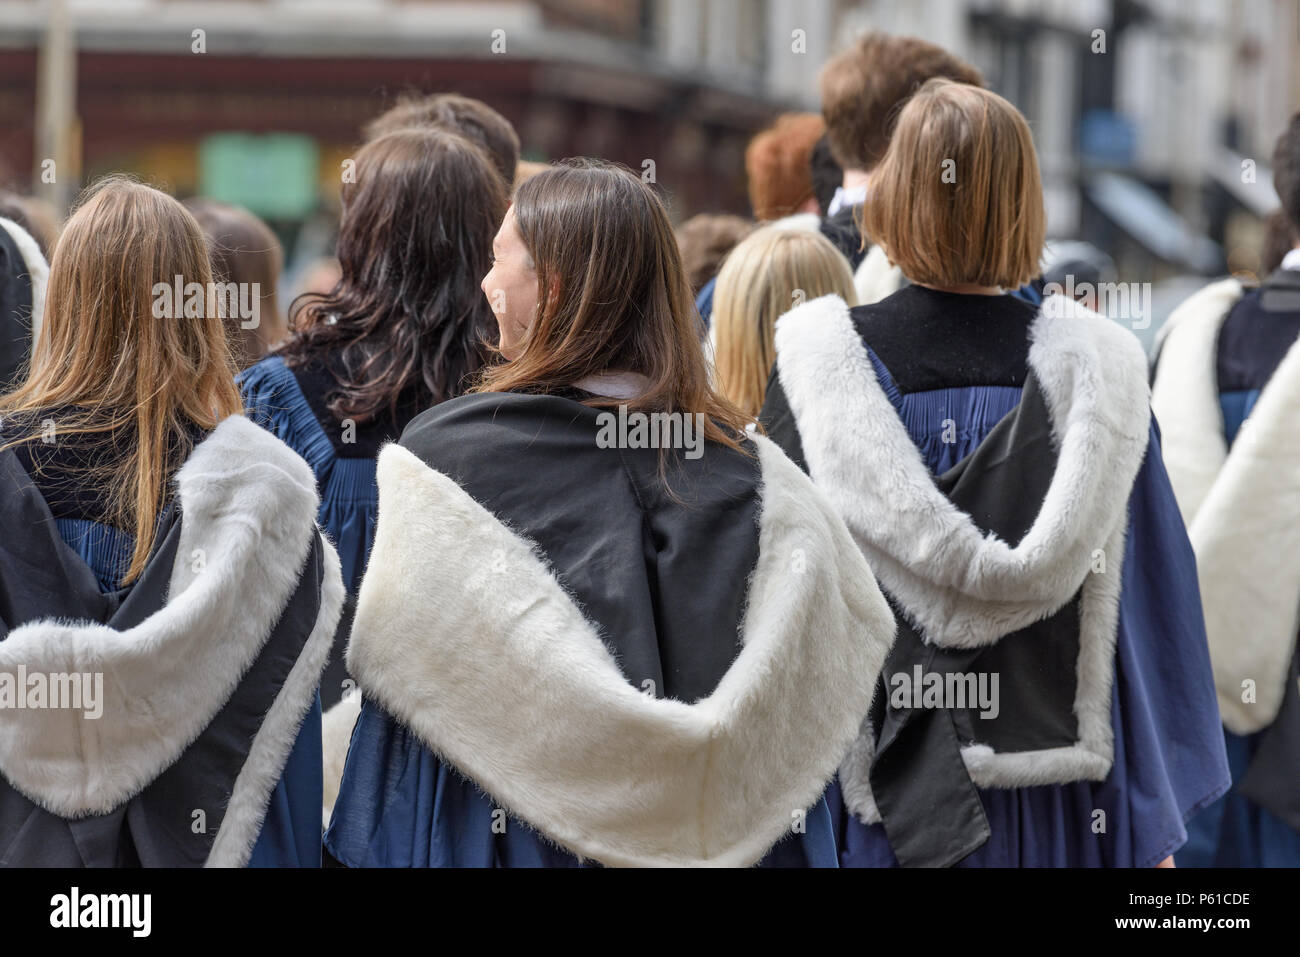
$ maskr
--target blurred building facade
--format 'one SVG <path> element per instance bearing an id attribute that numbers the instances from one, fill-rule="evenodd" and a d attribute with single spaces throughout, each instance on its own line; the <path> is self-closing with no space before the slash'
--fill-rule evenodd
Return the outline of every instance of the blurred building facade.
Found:
<path id="1" fill-rule="evenodd" d="M 746 211 L 742 151 L 750 135 L 782 108 L 817 109 L 816 73 L 826 58 L 866 29 L 920 35 L 967 57 L 1028 116 L 1039 147 L 1052 235 L 1088 238 L 1114 251 L 1122 266 L 1148 274 L 1248 269 L 1261 216 L 1276 203 L 1268 167 L 1274 139 L 1300 101 L 1300 0 L 485 0 L 0 0 L 0 183 L 40 189 L 41 162 L 66 153 L 58 186 L 65 191 L 110 168 L 132 170 L 183 193 L 212 190 L 286 223 L 336 194 L 341 163 L 355 147 L 361 127 L 403 90 L 454 90 L 486 100 L 516 124 L 530 159 L 599 154 L 654 173 L 680 217 L 702 210 Z M 67 23 L 60 45 L 50 23 Z"/>

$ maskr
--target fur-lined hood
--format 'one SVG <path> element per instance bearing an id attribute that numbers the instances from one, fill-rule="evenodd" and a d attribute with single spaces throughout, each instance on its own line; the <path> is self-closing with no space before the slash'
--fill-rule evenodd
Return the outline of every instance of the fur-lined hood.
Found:
<path id="1" fill-rule="evenodd" d="M 1249 734 L 1271 725 L 1284 701 L 1288 671 L 1300 626 L 1300 448 L 1295 439 L 1295 423 L 1300 415 L 1300 344 L 1292 345 L 1259 397 L 1229 451 L 1226 442 L 1216 374 L 1218 334 L 1228 314 L 1245 290 L 1235 278 L 1211 284 L 1184 302 L 1169 319 L 1153 391 L 1153 405 L 1160 422 L 1166 466 L 1195 551 L 1219 706 L 1225 727 L 1237 734 Z"/>
<path id="2" fill-rule="evenodd" d="M 758 560 L 750 579 L 740 652 L 711 695 L 692 704 L 645 694 L 631 684 L 593 626 L 534 547 L 472 499 L 457 483 L 399 445 L 389 445 L 378 459 L 380 501 L 374 551 L 360 592 L 347 662 L 365 694 L 413 731 L 425 744 L 542 834 L 575 854 L 611 865 L 748 865 L 757 861 L 819 797 L 867 713 L 876 680 L 896 628 L 890 610 L 846 529 L 801 472 L 769 440 L 755 437 L 763 476 Z"/>
<path id="3" fill-rule="evenodd" d="M 997 751 L 983 743 L 965 743 L 961 755 L 973 782 L 979 787 L 1018 787 L 1106 777 L 1114 758 L 1110 717 L 1117 619 L 1129 497 L 1147 448 L 1150 426 L 1145 354 L 1132 334 L 1061 296 L 1047 299 L 1031 329 L 1030 368 L 1042 389 L 1056 452 L 1056 466 L 1035 521 L 1015 547 L 982 530 L 941 491 L 880 383 L 867 350 L 843 300 L 830 295 L 798 307 L 777 321 L 776 342 L 779 382 L 793 414 L 811 476 L 847 524 L 879 580 L 926 642 L 950 649 L 980 649 L 1052 615 L 1080 595 L 1079 654 L 1073 707 L 1079 730 L 1073 743 L 1027 751 Z M 881 819 L 868 782 L 875 751 L 874 732 L 868 722 L 841 767 L 840 778 L 846 805 L 869 824 Z"/>
<path id="4" fill-rule="evenodd" d="M 176 493 L 182 517 L 179 543 L 164 606 L 125 631 L 101 623 L 46 619 L 21 624 L 0 643 L 0 672 L 103 674 L 102 718 L 90 720 L 79 710 L 53 708 L 6 711 L 0 723 L 0 772 L 22 795 L 57 816 L 72 818 L 108 813 L 141 792 L 174 763 L 227 703 L 268 639 L 298 584 L 316 537 L 317 496 L 314 476 L 304 461 L 278 439 L 241 416 L 231 416 L 198 445 L 176 476 Z M 324 572 L 316 622 L 306 643 L 256 735 L 214 841 L 208 864 L 244 864 L 261 827 L 267 803 L 314 695 L 341 610 L 343 593 L 337 553 L 322 539 Z"/>

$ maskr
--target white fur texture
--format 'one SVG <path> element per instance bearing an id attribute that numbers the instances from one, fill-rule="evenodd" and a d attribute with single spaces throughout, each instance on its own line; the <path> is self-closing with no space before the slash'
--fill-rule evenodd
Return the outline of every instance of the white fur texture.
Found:
<path id="1" fill-rule="evenodd" d="M 760 859 L 818 797 L 857 733 L 895 629 L 892 614 L 846 529 L 801 472 L 769 440 L 756 438 L 764 477 L 759 559 L 750 582 L 742 650 L 711 696 L 693 704 L 645 695 L 629 683 L 599 635 L 528 542 L 513 533 L 451 481 L 399 446 L 388 446 L 379 459 L 380 505 L 374 552 L 362 586 L 348 654 L 349 669 L 365 692 L 505 807 L 570 852 L 614 866 L 750 865 Z"/>
<path id="2" fill-rule="evenodd" d="M 1152 389 L 1152 409 L 1160 426 L 1162 455 L 1184 522 L 1189 527 L 1227 458 L 1227 447 L 1223 432 L 1224 425 L 1218 394 L 1215 369 L 1218 332 L 1230 308 L 1242 296 L 1242 285 L 1235 279 L 1228 279 L 1207 286 L 1183 302 L 1166 321 L 1157 377 Z"/>
<path id="3" fill-rule="evenodd" d="M 778 320 L 776 338 L 778 372 L 796 420 L 812 478 L 849 526 L 877 576 L 929 642 L 958 649 L 985 646 L 1058 611 L 1083 588 L 1075 708 L 1080 738 L 1073 746 L 1001 755 L 980 744 L 962 750 L 973 780 L 981 787 L 1014 787 L 1105 777 L 1114 758 L 1110 710 L 1114 650 L 1129 495 L 1146 450 L 1150 421 L 1144 352 L 1131 334 L 1063 297 L 1049 297 L 1031 331 L 1030 364 L 1042 385 L 1057 444 L 1058 465 L 1035 523 L 1016 547 L 984 533 L 942 493 L 883 390 L 843 300 L 830 295 L 798 307 Z M 839 771 L 847 805 L 866 820 L 878 820 L 867 779 L 875 743 L 867 727 Z M 1092 573 L 1097 551 L 1105 557 L 1105 572 Z"/>
<path id="4" fill-rule="evenodd" d="M 27 268 L 32 290 L 31 343 L 33 352 L 42 326 L 49 271 L 48 265 L 35 239 L 22 227 L 11 220 L 0 218 L 0 225 L 10 236 L 18 248 Z"/>
<path id="5" fill-rule="evenodd" d="M 1216 378 L 1217 338 L 1224 319 L 1243 291 L 1235 279 L 1209 286 L 1180 306 L 1178 321 L 1164 344 L 1153 401 L 1162 429 L 1164 456 L 1195 553 L 1218 701 L 1224 726 L 1236 734 L 1249 734 L 1271 725 L 1281 707 L 1300 622 L 1300 461 L 1294 432 L 1300 417 L 1300 344 L 1293 345 L 1264 389 L 1228 453 Z M 1247 681 L 1254 690 L 1254 701 L 1242 701 Z"/>
<path id="6" fill-rule="evenodd" d="M 890 262 L 883 249 L 877 245 L 872 245 L 854 273 L 854 284 L 859 305 L 867 305 L 883 300 L 901 288 L 903 280 L 901 270 Z"/>
<path id="7" fill-rule="evenodd" d="M 345 766 L 352 733 L 361 710 L 361 697 L 358 692 L 346 696 L 324 713 L 322 725 L 323 755 L 323 825 L 328 827 L 338 795 Z"/>
<path id="8" fill-rule="evenodd" d="M 197 447 L 175 477 L 183 518 L 181 538 L 165 605 L 137 626 L 122 632 L 97 623 L 44 620 L 21 625 L 0 646 L 0 671 L 85 672 L 103 673 L 104 713 L 98 721 L 84 718 L 82 710 L 9 710 L 0 724 L 0 770 L 17 790 L 51 812 L 69 818 L 106 813 L 137 794 L 182 754 L 224 706 L 269 636 L 299 580 L 316 527 L 317 498 L 314 477 L 304 461 L 279 440 L 241 416 L 231 416 Z M 325 595 L 313 639 L 275 703 L 236 788 L 219 841 L 221 861 L 239 862 L 242 844 L 256 837 L 265 808 L 266 779 L 283 765 L 284 740 L 292 740 L 320 673 L 310 673 L 322 633 L 332 634 L 338 615 L 334 593 L 341 590 L 337 558 L 328 546 Z"/>

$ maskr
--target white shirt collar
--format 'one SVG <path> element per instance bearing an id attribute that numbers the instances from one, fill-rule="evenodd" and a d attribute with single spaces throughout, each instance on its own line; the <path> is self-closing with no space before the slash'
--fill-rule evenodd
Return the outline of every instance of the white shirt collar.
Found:
<path id="1" fill-rule="evenodd" d="M 1287 270 L 1300 271 L 1300 248 L 1293 248 L 1285 255 L 1280 264 L 1280 268 Z"/>
<path id="2" fill-rule="evenodd" d="M 864 203 L 867 197 L 867 187 L 865 183 L 848 189 L 841 186 L 837 188 L 826 214 L 827 218 L 832 217 L 842 209 Z"/>

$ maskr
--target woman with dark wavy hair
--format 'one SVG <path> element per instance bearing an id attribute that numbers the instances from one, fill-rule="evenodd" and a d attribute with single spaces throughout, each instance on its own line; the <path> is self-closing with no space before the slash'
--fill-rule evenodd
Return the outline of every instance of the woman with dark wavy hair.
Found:
<path id="1" fill-rule="evenodd" d="M 407 129 L 383 135 L 362 148 L 355 157 L 355 181 L 342 185 L 342 217 L 337 251 L 342 277 L 330 294 L 304 294 L 291 308 L 292 337 L 282 348 L 243 373 L 240 380 L 249 413 L 301 454 L 316 473 L 321 499 L 319 523 L 337 545 L 350 596 L 360 579 L 372 541 L 376 512 L 375 458 L 382 444 L 398 437 L 414 414 L 464 391 L 489 355 L 485 341 L 495 329 L 491 311 L 477 285 L 490 266 L 492 237 L 507 205 L 502 184 L 490 162 L 475 144 L 446 131 Z M 342 654 L 350 613 L 350 603 L 320 689 L 327 708 L 346 691 Z"/>

